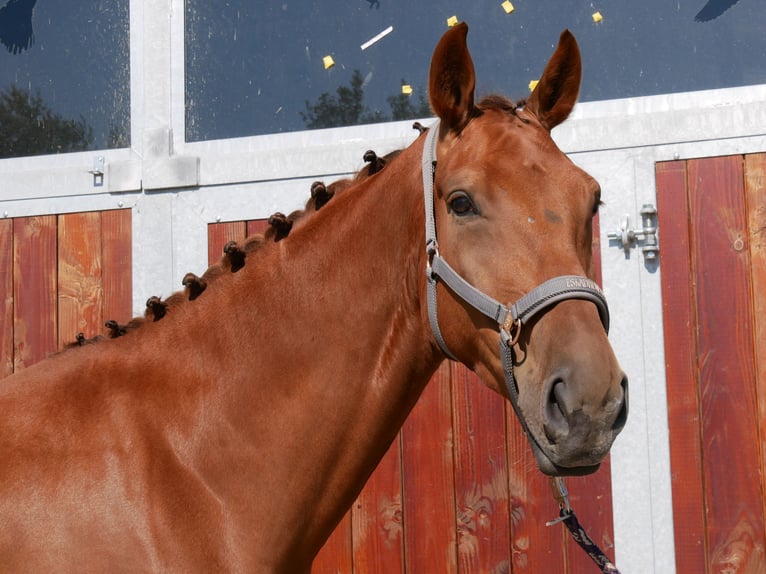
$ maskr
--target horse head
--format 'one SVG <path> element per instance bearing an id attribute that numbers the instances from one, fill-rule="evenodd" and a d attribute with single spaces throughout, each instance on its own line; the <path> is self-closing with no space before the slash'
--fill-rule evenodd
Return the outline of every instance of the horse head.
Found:
<path id="1" fill-rule="evenodd" d="M 471 367 L 488 386 L 511 399 L 526 431 L 540 469 L 550 475 L 585 474 L 596 470 L 627 420 L 627 382 L 607 338 L 608 312 L 603 295 L 593 281 L 592 219 L 601 201 L 599 184 L 562 153 L 551 138 L 551 130 L 569 116 L 578 95 L 582 65 L 577 44 L 570 32 L 563 31 L 557 48 L 527 103 L 518 106 L 496 95 L 474 103 L 475 71 L 466 43 L 467 25 L 459 24 L 445 34 L 433 54 L 429 83 L 431 105 L 440 120 L 431 140 L 436 160 L 433 176 L 433 216 L 439 244 L 428 252 L 440 265 L 433 298 L 438 301 L 434 331 L 443 351 Z M 470 300 L 486 295 L 488 300 L 504 302 L 497 310 L 482 311 Z M 460 279 L 438 281 L 446 277 L 448 267 Z M 502 361 L 504 335 L 507 361 Z M 460 280 L 468 285 L 461 294 Z"/>

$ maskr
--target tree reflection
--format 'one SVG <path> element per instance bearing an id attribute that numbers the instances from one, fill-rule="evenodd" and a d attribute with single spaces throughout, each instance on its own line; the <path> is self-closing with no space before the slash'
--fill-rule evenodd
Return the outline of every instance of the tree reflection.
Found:
<path id="1" fill-rule="evenodd" d="M 414 119 L 428 117 L 432 115 L 429 105 L 421 95 L 415 106 L 412 102 L 412 97 L 405 94 L 400 94 L 387 97 L 386 100 L 391 109 L 391 117 L 379 110 L 373 110 L 364 104 L 363 76 L 359 70 L 354 70 L 348 86 L 342 85 L 336 89 L 336 96 L 326 92 L 322 93 L 314 103 L 305 102 L 306 112 L 299 112 L 307 128 L 313 129 L 357 125 L 395 120 Z"/>
<path id="2" fill-rule="evenodd" d="M 33 95 L 12 85 L 7 91 L 0 91 L 0 132 L 3 136 L 0 140 L 0 158 L 16 157 L 54 153 L 58 153 L 87 150 L 93 141 L 92 130 L 83 117 L 77 120 L 67 119 L 54 112 L 43 102 L 39 92 Z"/>
<path id="3" fill-rule="evenodd" d="M 433 116 L 429 103 L 425 99 L 421 93 L 418 97 L 417 104 L 414 106 L 412 96 L 407 94 L 403 93 L 391 96 L 387 96 L 386 100 L 390 107 L 392 112 L 392 121 L 425 118 Z"/>

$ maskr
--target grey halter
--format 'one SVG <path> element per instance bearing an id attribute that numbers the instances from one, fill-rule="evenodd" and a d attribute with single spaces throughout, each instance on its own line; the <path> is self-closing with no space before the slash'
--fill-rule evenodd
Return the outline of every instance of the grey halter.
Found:
<path id="1" fill-rule="evenodd" d="M 427 278 L 427 293 L 429 320 L 436 340 L 443 353 L 452 360 L 457 360 L 449 350 L 439 328 L 437 310 L 437 282 L 442 281 L 455 294 L 468 304 L 497 323 L 499 330 L 499 345 L 506 386 L 514 408 L 526 433 L 534 440 L 528 429 L 518 405 L 518 390 L 513 373 L 513 347 L 518 340 L 523 326 L 533 317 L 559 302 L 568 299 L 581 299 L 593 302 L 597 307 L 602 324 L 607 332 L 609 328 L 609 312 L 603 292 L 595 282 L 586 277 L 569 275 L 556 277 L 544 282 L 515 302 L 504 305 L 474 287 L 459 275 L 439 254 L 434 213 L 434 181 L 436 166 L 436 143 L 438 138 L 439 124 L 438 120 L 429 128 L 424 145 L 422 165 L 425 211 L 425 232 L 427 260 L 426 274 Z"/>

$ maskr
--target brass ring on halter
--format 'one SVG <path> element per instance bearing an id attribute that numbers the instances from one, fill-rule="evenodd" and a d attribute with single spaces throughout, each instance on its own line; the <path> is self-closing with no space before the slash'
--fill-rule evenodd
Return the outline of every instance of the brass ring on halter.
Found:
<path id="1" fill-rule="evenodd" d="M 507 334 L 509 339 L 507 343 L 509 347 L 514 346 L 518 341 L 520 337 L 522 323 L 520 318 L 518 318 L 514 321 L 509 313 L 504 322 L 502 328 Z"/>

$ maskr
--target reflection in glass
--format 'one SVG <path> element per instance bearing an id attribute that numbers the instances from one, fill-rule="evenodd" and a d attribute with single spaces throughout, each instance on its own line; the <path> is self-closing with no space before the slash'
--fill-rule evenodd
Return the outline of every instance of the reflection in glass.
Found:
<path id="1" fill-rule="evenodd" d="M 502 0 L 440 0 L 414 3 L 403 0 L 313 0 L 309 2 L 282 1 L 265 3 L 230 0 L 215 3 L 187 0 L 185 13 L 186 139 L 190 141 L 282 132 L 410 117 L 423 117 L 429 58 L 450 17 L 470 23 L 469 42 L 481 82 L 477 93 L 502 92 L 515 99 L 528 95 L 528 84 L 538 76 L 564 28 L 572 30 L 580 43 L 585 67 L 581 101 L 587 101 L 766 83 L 766 34 L 762 33 L 763 11 L 762 0 L 642 0 L 582 1 L 563 3 L 558 0 L 519 0 L 504 9 Z"/>
<path id="2" fill-rule="evenodd" d="M 4 137 L 0 141 L 0 157 L 16 157 L 36 155 L 41 153 L 79 151 L 88 149 L 93 139 L 92 130 L 84 119 L 68 120 L 55 113 L 46 106 L 38 92 L 33 95 L 12 85 L 6 92 L 0 92 L 0 124 L 3 128 Z"/>
<path id="3" fill-rule="evenodd" d="M 128 0 L 75 0 L 65 3 L 31 0 L 0 0 L 0 104 L 0 132 L 4 135 L 0 147 L 0 158 L 129 146 L 130 135 Z"/>
<path id="4" fill-rule="evenodd" d="M 739 0 L 709 0 L 695 16 L 695 21 L 700 22 L 706 22 L 714 19 L 720 16 L 735 4 Z"/>

